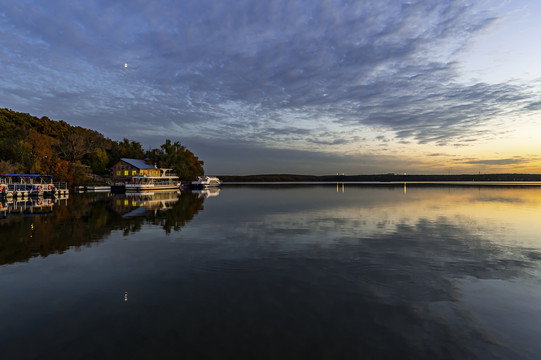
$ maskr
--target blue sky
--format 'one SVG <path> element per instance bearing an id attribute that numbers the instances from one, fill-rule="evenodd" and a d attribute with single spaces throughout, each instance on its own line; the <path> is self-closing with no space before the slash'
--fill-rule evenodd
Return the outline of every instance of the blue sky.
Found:
<path id="1" fill-rule="evenodd" d="M 541 17 L 541 6 L 534 1 L 329 1 L 276 0 L 264 1 L 58 1 L 0 1 L 0 106 L 94 129 L 117 141 L 125 137 L 139 141 L 147 148 L 160 146 L 166 138 L 185 144 L 205 161 L 207 174 L 297 173 L 310 174 L 398 172 L 396 173 L 541 172 L 541 68 L 536 64 L 541 54 L 535 39 L 541 34 L 537 20 Z"/>

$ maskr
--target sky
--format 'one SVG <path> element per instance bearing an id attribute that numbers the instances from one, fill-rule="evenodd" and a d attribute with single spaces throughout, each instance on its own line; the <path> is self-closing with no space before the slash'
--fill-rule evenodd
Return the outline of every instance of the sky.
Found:
<path id="1" fill-rule="evenodd" d="M 97 130 L 113 140 L 131 139 L 141 142 L 145 149 L 158 147 L 168 139 L 181 142 L 204 161 L 206 174 L 233 175 L 276 173 L 309 174 L 362 174 L 385 173 L 435 174 L 490 173 L 541 173 L 541 48 L 537 40 L 541 34 L 541 1 L 385 0 L 235 0 L 95 0 L 0 0 L 0 107 Z"/>

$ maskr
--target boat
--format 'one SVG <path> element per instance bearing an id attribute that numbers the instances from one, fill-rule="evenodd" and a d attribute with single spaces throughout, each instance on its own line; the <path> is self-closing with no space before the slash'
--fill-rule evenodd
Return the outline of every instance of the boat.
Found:
<path id="1" fill-rule="evenodd" d="M 133 176 L 130 181 L 125 184 L 125 191 L 147 191 L 158 190 L 179 189 L 180 185 L 179 177 L 172 173 L 172 169 L 160 169 L 160 176 L 137 175 Z"/>
<path id="2" fill-rule="evenodd" d="M 193 188 L 199 189 L 203 188 L 214 187 L 221 185 L 221 182 L 219 178 L 210 176 L 198 176 L 195 181 L 192 181 L 191 186 Z"/>
<path id="3" fill-rule="evenodd" d="M 58 184 L 53 183 L 52 175 L 36 174 L 2 174 L 0 177 L 0 196 L 5 197 L 19 197 L 36 196 L 41 197 L 45 195 L 56 195 L 59 193 L 68 191 L 66 183 Z"/>

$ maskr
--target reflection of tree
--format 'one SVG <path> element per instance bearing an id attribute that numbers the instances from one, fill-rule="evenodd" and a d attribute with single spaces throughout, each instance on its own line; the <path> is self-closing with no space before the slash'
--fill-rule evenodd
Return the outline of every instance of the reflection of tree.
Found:
<path id="1" fill-rule="evenodd" d="M 0 244 L 0 265 L 24 261 L 36 256 L 46 256 L 57 253 L 62 253 L 72 247 L 88 246 L 93 242 L 101 241 L 114 230 L 120 230 L 127 234 L 139 231 L 144 223 L 148 223 L 162 227 L 169 234 L 171 230 L 178 231 L 199 211 L 203 209 L 203 200 L 190 193 L 183 193 L 172 207 L 167 209 L 153 212 L 148 212 L 142 216 L 134 217 L 123 217 L 112 209 L 110 198 L 101 194 L 90 194 L 71 196 L 67 205 L 55 205 L 52 214 L 48 216 L 12 216 L 0 219 L 0 230 L 2 237 Z"/>
<path id="2" fill-rule="evenodd" d="M 198 197 L 191 193 L 182 193 L 180 200 L 173 205 L 172 208 L 162 212 L 152 213 L 148 220 L 151 224 L 161 226 L 168 235 L 172 231 L 170 230 L 178 231 L 200 211 L 203 209 L 203 199 Z"/>
<path id="3" fill-rule="evenodd" d="M 203 199 L 198 197 L 190 192 L 182 192 L 177 201 L 165 208 L 145 207 L 149 204 L 142 203 L 141 208 L 147 210 L 138 216 L 132 216 L 128 217 L 122 216 L 119 220 L 117 229 L 123 230 L 126 235 L 132 232 L 138 232 L 144 222 L 161 227 L 169 234 L 171 230 L 178 231 L 200 211 L 203 209 Z M 128 209 L 124 208 L 116 209 L 122 214 L 126 215 L 126 210 L 132 210 L 138 206 L 128 205 Z"/>

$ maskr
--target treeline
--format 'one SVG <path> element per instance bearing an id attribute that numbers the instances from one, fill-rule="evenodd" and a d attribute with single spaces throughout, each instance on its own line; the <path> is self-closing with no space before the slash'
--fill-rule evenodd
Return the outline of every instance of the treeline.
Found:
<path id="1" fill-rule="evenodd" d="M 307 175 L 283 174 L 267 174 L 259 175 L 237 176 L 220 175 L 219 177 L 225 182 L 387 182 L 438 181 L 509 181 L 541 181 L 541 174 L 473 174 L 441 175 L 404 175 L 390 174 L 352 175 L 325 175 L 321 176 Z"/>
<path id="2" fill-rule="evenodd" d="M 173 143 L 168 139 L 159 148 L 144 150 L 139 142 L 127 139 L 120 141 L 114 141 L 104 136 L 99 132 L 77 126 L 72 126 L 63 121 L 54 121 L 45 116 L 40 118 L 6 109 L 0 109 L 0 173 L 36 173 L 53 175 L 56 181 L 66 181 L 72 184 L 80 184 L 90 181 L 92 174 L 106 176 L 110 174 L 111 167 L 122 158 L 145 159 L 159 167 L 172 168 L 182 180 L 193 180 L 196 176 L 204 174 L 203 162 L 189 150 L 178 141 Z"/>

